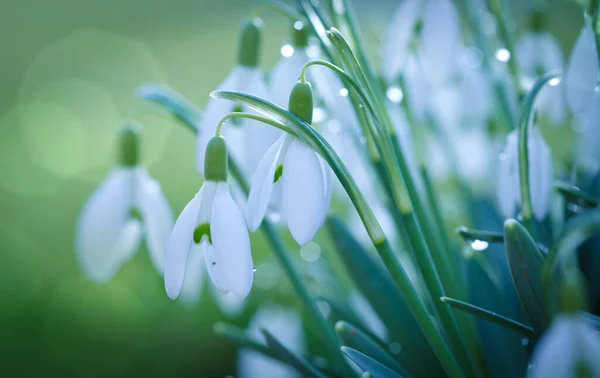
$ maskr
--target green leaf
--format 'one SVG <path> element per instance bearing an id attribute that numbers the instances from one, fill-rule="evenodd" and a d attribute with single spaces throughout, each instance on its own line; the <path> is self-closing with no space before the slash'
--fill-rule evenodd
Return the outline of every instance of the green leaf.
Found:
<path id="1" fill-rule="evenodd" d="M 268 346 L 276 352 L 281 358 L 281 359 L 286 361 L 305 377 L 321 378 L 325 378 L 326 376 L 310 363 L 304 359 L 296 355 L 290 351 L 284 346 L 267 330 L 261 326 L 261 331 L 265 336 Z"/>
<path id="2" fill-rule="evenodd" d="M 497 324 L 509 329 L 511 329 L 528 337 L 534 338 L 535 334 L 532 328 L 519 322 L 501 315 L 465 302 L 451 298 L 445 297 L 441 297 L 441 301 L 457 309 Z"/>
<path id="3" fill-rule="evenodd" d="M 535 242 L 524 227 L 514 219 L 509 219 L 505 221 L 504 228 L 505 248 L 512 278 L 521 302 L 531 321 L 536 334 L 540 335 L 547 328 L 549 321 L 543 306 L 543 297 L 541 285 L 541 273 L 544 260 Z"/>
<path id="4" fill-rule="evenodd" d="M 462 226 L 457 228 L 455 232 L 464 239 L 467 244 L 472 245 L 473 242 L 477 240 L 483 241 L 489 243 L 504 243 L 504 235 L 499 232 L 480 230 L 472 229 Z"/>
<path id="5" fill-rule="evenodd" d="M 189 127 L 195 132 L 202 117 L 201 111 L 186 98 L 182 95 L 165 85 L 159 84 L 145 84 L 137 88 L 136 93 L 137 97 L 154 102 L 161 105 L 175 117 L 181 121 Z"/>
<path id="6" fill-rule="evenodd" d="M 384 365 L 372 358 L 354 349 L 346 347 L 341 347 L 342 351 L 363 370 L 370 373 L 372 377 L 377 378 L 402 378 L 402 376 L 398 374 Z"/>
<path id="7" fill-rule="evenodd" d="M 257 341 L 249 337 L 245 331 L 235 326 L 220 322 L 218 322 L 213 326 L 213 330 L 217 335 L 225 338 L 242 348 L 247 348 L 284 363 L 288 364 L 287 360 L 283 358 L 281 354 Z"/>
<path id="8" fill-rule="evenodd" d="M 369 356 L 380 362 L 380 363 L 393 370 L 397 373 L 407 377 L 409 376 L 399 363 L 378 343 L 372 339 L 366 334 L 351 324 L 344 321 L 338 321 L 335 326 L 335 330 L 341 338 L 344 345 L 348 347 L 352 348 Z M 410 348 L 410 344 L 405 346 Z"/>
<path id="9" fill-rule="evenodd" d="M 443 370 L 397 287 L 386 270 L 371 257 L 354 238 L 339 219 L 329 216 L 327 223 L 329 233 L 339 255 L 355 285 L 369 302 L 388 329 L 401 345 L 405 346 L 399 356 L 400 364 L 415 376 L 443 376 Z"/>
<path id="10" fill-rule="evenodd" d="M 594 208 L 599 206 L 599 203 L 597 199 L 590 195 L 581 191 L 578 187 L 562 182 L 558 182 L 553 185 L 565 199 L 570 202 L 578 205 L 585 208 Z"/>

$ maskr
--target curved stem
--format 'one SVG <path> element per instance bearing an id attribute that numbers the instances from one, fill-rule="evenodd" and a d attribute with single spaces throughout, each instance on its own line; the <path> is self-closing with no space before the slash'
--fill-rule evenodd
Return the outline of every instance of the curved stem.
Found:
<path id="1" fill-rule="evenodd" d="M 274 11 L 282 15 L 287 17 L 293 21 L 304 21 L 305 18 L 293 8 L 288 5 L 284 3 L 272 1 L 271 3 L 267 3 L 256 6 L 253 11 L 250 15 L 250 18 L 254 18 L 259 17 L 262 12 L 269 10 Z"/>
<path id="2" fill-rule="evenodd" d="M 218 124 L 216 128 L 215 135 L 220 136 L 221 129 L 225 122 L 230 119 L 241 118 L 249 119 L 254 120 L 265 123 L 282 130 L 292 135 L 297 137 L 296 133 L 288 127 L 284 125 L 269 118 L 261 116 L 256 114 L 244 112 L 232 112 L 222 117 Z"/>
<path id="3" fill-rule="evenodd" d="M 521 211 L 524 225 L 531 235 L 533 231 L 533 216 L 529 177 L 529 162 L 528 139 L 529 128 L 533 114 L 533 106 L 536 98 L 546 83 L 561 76 L 561 72 L 551 72 L 538 79 L 531 90 L 526 96 L 524 101 L 523 112 L 519 123 L 518 140 L 518 150 L 519 176 L 521 199 Z"/>

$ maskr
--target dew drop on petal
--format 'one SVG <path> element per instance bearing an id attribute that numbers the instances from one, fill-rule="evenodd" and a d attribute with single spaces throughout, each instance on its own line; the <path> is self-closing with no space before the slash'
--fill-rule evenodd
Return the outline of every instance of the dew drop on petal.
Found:
<path id="1" fill-rule="evenodd" d="M 294 52 L 294 48 L 291 45 L 287 44 L 282 46 L 280 52 L 283 57 L 290 57 L 292 56 Z"/>
<path id="2" fill-rule="evenodd" d="M 301 248 L 300 253 L 301 257 L 306 261 L 309 262 L 313 262 L 319 259 L 321 254 L 321 249 L 319 245 L 317 243 L 313 242 L 309 242 L 309 243 Z"/>
<path id="3" fill-rule="evenodd" d="M 496 51 L 495 54 L 496 59 L 500 61 L 500 62 L 504 62 L 504 63 L 509 61 L 511 56 L 510 52 L 506 49 L 505 48 L 501 48 Z"/>
<path id="4" fill-rule="evenodd" d="M 393 342 L 389 344 L 388 348 L 390 353 L 394 355 L 396 355 L 400 354 L 402 348 L 400 343 L 394 342 Z"/>
<path id="5" fill-rule="evenodd" d="M 393 86 L 389 88 L 388 88 L 386 93 L 387 99 L 393 103 L 399 103 L 401 102 L 403 98 L 403 93 L 402 91 L 399 87 Z"/>
<path id="6" fill-rule="evenodd" d="M 478 241 L 477 239 L 470 242 L 470 245 L 472 249 L 478 251 L 482 251 L 488 248 L 489 244 L 487 241 L 479 240 Z"/>
<path id="7" fill-rule="evenodd" d="M 256 266 L 254 266 L 252 270 L 254 272 L 258 271 L 257 270 Z"/>
<path id="8" fill-rule="evenodd" d="M 561 81 L 561 78 L 559 77 L 555 78 L 554 78 L 549 81 L 548 84 L 553 87 L 559 85 Z M 597 86 L 596 88 L 598 88 Z"/>

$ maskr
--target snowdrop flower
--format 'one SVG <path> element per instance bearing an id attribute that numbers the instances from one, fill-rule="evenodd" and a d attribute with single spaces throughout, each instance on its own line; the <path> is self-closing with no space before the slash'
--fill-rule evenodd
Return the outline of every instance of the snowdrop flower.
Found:
<path id="1" fill-rule="evenodd" d="M 264 81 L 263 73 L 258 67 L 258 57 L 261 41 L 261 27 L 258 20 L 247 22 L 242 26 L 238 59 L 238 63 L 223 82 L 218 86 L 217 90 L 229 90 L 250 93 L 259 97 L 268 98 L 268 90 Z M 236 120 L 235 127 L 229 127 L 223 133 L 232 147 L 232 152 L 236 160 L 240 162 L 246 174 L 251 177 L 255 170 L 260 159 L 268 148 L 280 135 L 280 131 L 253 120 Z M 198 171 L 203 175 L 205 151 L 208 140 L 214 135 L 216 126 L 223 116 L 233 111 L 247 111 L 242 106 L 236 105 L 232 106 L 230 102 L 216 99 L 210 99 L 207 104 L 202 122 L 200 126 L 197 141 L 196 166 Z"/>
<path id="2" fill-rule="evenodd" d="M 305 351 L 305 347 L 304 336 L 302 328 L 301 319 L 297 312 L 283 308 L 274 306 L 267 306 L 258 310 L 251 320 L 248 326 L 248 331 L 249 336 L 264 343 L 264 337 L 260 330 L 261 325 L 266 329 L 289 350 L 297 355 L 303 355 Z M 237 358 L 237 377 L 242 378 L 271 377 L 291 378 L 301 376 L 294 368 L 255 351 L 247 349 L 241 349 Z"/>
<path id="3" fill-rule="evenodd" d="M 283 107 L 287 105 L 289 95 L 294 85 L 297 81 L 303 67 L 310 59 L 307 52 L 309 32 L 301 22 L 297 21 L 293 25 L 293 44 L 288 44 L 283 46 L 281 52 L 283 57 L 273 69 L 271 74 L 269 90 L 272 101 L 276 104 Z"/>
<path id="4" fill-rule="evenodd" d="M 531 127 L 529 131 L 528 150 L 530 188 L 532 195 L 532 205 L 534 217 L 540 221 L 549 213 L 552 190 L 553 168 L 550 150 L 537 127 Z M 505 218 L 513 217 L 521 203 L 518 155 L 518 130 L 514 130 L 508 136 L 504 150 L 500 157 L 497 182 L 497 198 L 500 211 Z"/>
<path id="5" fill-rule="evenodd" d="M 143 236 L 155 269 L 162 275 L 167 245 L 173 222 L 173 216 L 168 203 L 157 182 L 152 179 L 145 168 L 138 162 L 139 132 L 136 124 L 124 128 L 121 132 L 121 155 L 120 164 L 111 171 L 106 179 L 87 201 L 77 221 L 75 247 L 79 264 L 88 279 L 95 282 L 106 282 L 115 275 L 122 265 L 131 259 L 139 248 Z"/>
<path id="6" fill-rule="evenodd" d="M 204 254 L 205 264 L 212 282 L 217 289 L 224 293 L 230 292 L 244 299 L 248 294 L 252 285 L 253 269 L 249 237 L 243 215 L 232 198 L 227 181 L 227 149 L 224 137 L 215 136 L 207 143 L 205 166 L 205 181 L 200 190 L 184 209 L 177 220 L 169 239 L 165 272 L 165 286 L 168 296 L 172 299 L 178 298 L 184 282 L 189 253 L 192 249 L 201 248 Z"/>
<path id="7" fill-rule="evenodd" d="M 458 12 L 451 0 L 406 0 L 399 5 L 394 14 L 384 38 L 382 56 L 382 70 L 385 80 L 389 83 L 394 82 L 403 70 L 409 50 L 414 50 L 413 42 L 420 42 L 414 53 L 418 55 L 428 80 L 434 83 L 448 82 L 456 68 L 456 53 L 460 46 L 461 36 Z"/>
<path id="8" fill-rule="evenodd" d="M 522 76 L 522 87 L 529 91 L 537 78 L 550 71 L 564 68 L 564 61 L 563 54 L 558 41 L 550 32 L 540 31 L 536 32 L 525 32 L 518 41 L 516 47 L 516 56 Z M 550 85 L 544 87 L 537 99 L 536 104 L 536 108 L 544 114 L 548 115 L 551 122 L 556 125 L 564 121 L 566 114 L 566 108 L 564 90 L 562 86 L 554 85 Z"/>
<path id="9" fill-rule="evenodd" d="M 310 242 L 324 221 L 330 204 L 332 189 L 332 181 L 330 169 L 318 154 L 303 142 L 288 134 L 286 134 L 270 147 L 261 161 L 255 175 L 252 180 L 247 209 L 247 219 L 248 227 L 252 232 L 259 227 L 265 215 L 269 202 L 276 188 L 280 185 L 281 195 L 282 216 L 294 238 L 301 246 Z M 312 123 L 312 90 L 309 82 L 298 82 L 294 87 L 290 96 L 289 110 L 309 123 Z"/>
<path id="10" fill-rule="evenodd" d="M 595 108 L 600 107 L 600 97 L 594 95 L 598 90 L 600 82 L 600 73 L 598 56 L 596 48 L 594 31 L 590 22 L 586 22 L 574 46 L 570 56 L 565 76 L 566 93 L 567 101 L 573 113 L 578 114 L 585 113 Z"/>

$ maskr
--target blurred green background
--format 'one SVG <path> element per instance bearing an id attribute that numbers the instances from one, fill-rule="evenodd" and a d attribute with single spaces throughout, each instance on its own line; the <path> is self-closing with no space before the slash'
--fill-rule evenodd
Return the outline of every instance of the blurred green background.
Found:
<path id="1" fill-rule="evenodd" d="M 207 291 L 198 304 L 189 308 L 168 299 L 143 247 L 109 284 L 99 285 L 88 283 L 76 265 L 73 248 L 74 225 L 82 204 L 104 177 L 115 160 L 115 132 L 126 119 L 138 119 L 144 124 L 142 159 L 153 177 L 161 183 L 176 215 L 199 188 L 201 181 L 194 169 L 194 139 L 188 131 L 160 113 L 152 104 L 142 104 L 132 96 L 136 87 L 144 82 L 166 83 L 203 107 L 209 92 L 219 84 L 235 62 L 238 23 L 260 1 L 228 0 L 132 1 L 0 0 L 0 215 L 0 364 L 3 376 L 123 377 L 140 376 L 222 376 L 235 373 L 235 348 L 212 335 L 211 325 L 224 317 Z M 377 51 L 376 36 L 381 34 L 396 1 L 370 1 L 366 4 L 356 1 L 372 53 Z M 549 23 L 568 53 L 581 25 L 580 11 L 574 6 L 559 1 Z M 288 21 L 274 13 L 265 13 L 264 68 L 271 67 L 278 61 L 280 45 L 287 39 Z M 252 290 L 246 311 L 233 321 L 243 327 L 255 308 L 273 294 L 265 290 Z M 269 254 L 255 235 L 252 245 L 256 262 Z M 258 270 L 255 277 L 268 274 L 267 269 Z"/>

